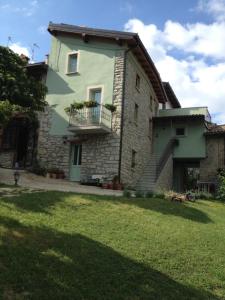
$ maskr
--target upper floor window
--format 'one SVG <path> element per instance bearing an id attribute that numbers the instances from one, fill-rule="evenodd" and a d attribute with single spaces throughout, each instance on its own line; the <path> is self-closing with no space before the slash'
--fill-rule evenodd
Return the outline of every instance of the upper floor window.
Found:
<path id="1" fill-rule="evenodd" d="M 185 128 L 183 127 L 178 127 L 180 128 L 176 128 L 176 136 L 185 136 Z"/>
<path id="2" fill-rule="evenodd" d="M 103 87 L 99 86 L 101 87 L 92 87 L 88 88 L 88 99 L 96 102 L 99 104 L 101 104 L 102 101 Z"/>
<path id="3" fill-rule="evenodd" d="M 136 87 L 139 91 L 140 89 L 140 77 L 137 73 L 136 75 Z"/>
<path id="4" fill-rule="evenodd" d="M 137 125 L 138 121 L 138 112 L 139 108 L 137 104 L 135 102 L 134 115 L 134 121 Z"/>
<path id="5" fill-rule="evenodd" d="M 76 52 L 72 52 L 74 53 L 69 53 L 68 56 L 67 74 L 74 73 L 78 72 L 78 53 Z"/>
<path id="6" fill-rule="evenodd" d="M 132 150 L 131 166 L 133 168 L 135 168 L 136 164 L 136 158 L 137 152 L 134 150 Z"/>

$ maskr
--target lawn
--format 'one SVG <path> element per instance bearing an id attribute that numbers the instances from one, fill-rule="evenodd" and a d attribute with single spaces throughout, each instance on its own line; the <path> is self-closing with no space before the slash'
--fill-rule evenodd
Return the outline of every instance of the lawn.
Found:
<path id="1" fill-rule="evenodd" d="M 225 205 L 215 201 L 201 201 L 194 203 L 179 204 L 157 199 L 130 199 L 94 196 L 55 192 L 45 192 L 8 197 L 0 197 L 0 299 L 36 299 L 40 300 L 63 299 L 125 299 L 129 300 L 146 299 L 165 299 L 169 300 L 178 299 L 225 299 Z"/>

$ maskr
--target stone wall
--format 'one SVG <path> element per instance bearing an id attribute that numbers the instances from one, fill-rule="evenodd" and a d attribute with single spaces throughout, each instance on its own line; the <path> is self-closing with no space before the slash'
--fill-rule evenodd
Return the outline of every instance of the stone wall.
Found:
<path id="1" fill-rule="evenodd" d="M 2 150 L 0 153 L 0 167 L 7 168 L 11 168 L 13 167 L 13 163 L 15 154 L 15 151 L 13 150 Z"/>
<path id="2" fill-rule="evenodd" d="M 152 125 L 150 131 L 149 120 L 156 114 L 158 107 L 158 102 L 150 81 L 142 68 L 133 55 L 130 52 L 127 58 L 126 71 L 124 113 L 124 123 L 123 128 L 122 149 L 121 174 L 121 181 L 127 185 L 134 186 L 142 175 L 143 171 L 149 160 L 152 152 Z M 131 165 L 132 155 L 132 150 L 136 151 L 136 163 L 133 169 Z M 136 84 L 136 74 L 140 75 L 140 89 L 137 91 Z M 138 119 L 135 123 L 134 113 L 136 103 L 138 106 Z"/>
<path id="3" fill-rule="evenodd" d="M 38 143 L 37 158 L 41 165 L 47 168 L 58 168 L 64 171 L 67 178 L 69 175 L 69 167 L 70 147 L 69 143 L 64 143 L 62 136 L 50 135 L 51 124 L 51 120 L 52 112 L 50 107 L 46 107 L 45 112 L 39 114 L 39 120 L 40 124 L 39 133 Z"/>
<path id="4" fill-rule="evenodd" d="M 162 192 L 170 190 L 172 190 L 173 186 L 173 157 L 171 154 L 167 161 L 156 182 L 155 186 L 154 191 L 158 192 Z"/>
<path id="5" fill-rule="evenodd" d="M 90 135 L 87 139 L 82 145 L 82 158 L 81 173 L 82 179 L 89 175 L 97 174 L 99 175 L 103 175 L 110 180 L 116 175 L 118 175 L 119 167 L 120 140 L 121 126 L 121 116 L 123 89 L 124 60 L 124 51 L 118 51 L 115 60 L 114 80 L 113 91 L 113 103 L 116 107 L 116 111 L 113 113 L 112 122 L 112 132 L 108 134 L 104 135 Z"/>
<path id="6" fill-rule="evenodd" d="M 203 181 L 214 181 L 216 177 L 218 167 L 219 168 L 223 168 L 225 165 L 224 156 L 225 158 L 225 138 L 222 136 L 207 136 L 206 139 L 206 158 L 200 161 L 200 180 Z"/>

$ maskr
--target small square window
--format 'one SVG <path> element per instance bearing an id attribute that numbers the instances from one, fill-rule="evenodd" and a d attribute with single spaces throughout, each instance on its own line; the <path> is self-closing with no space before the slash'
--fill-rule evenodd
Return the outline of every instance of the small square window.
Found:
<path id="1" fill-rule="evenodd" d="M 136 75 L 136 87 L 139 91 L 140 89 L 140 77 L 137 73 Z"/>
<path id="2" fill-rule="evenodd" d="M 134 121 L 137 125 L 138 121 L 138 112 L 139 108 L 137 104 L 135 102 L 134 115 Z"/>
<path id="3" fill-rule="evenodd" d="M 134 150 L 132 150 L 132 155 L 131 166 L 133 169 L 136 165 L 136 156 L 137 152 Z"/>
<path id="4" fill-rule="evenodd" d="M 78 54 L 76 53 L 72 53 L 68 55 L 68 61 L 67 72 L 68 74 L 72 73 L 76 73 L 77 71 L 77 70 Z"/>
<path id="5" fill-rule="evenodd" d="M 176 136 L 184 136 L 185 134 L 185 128 L 176 128 Z"/>

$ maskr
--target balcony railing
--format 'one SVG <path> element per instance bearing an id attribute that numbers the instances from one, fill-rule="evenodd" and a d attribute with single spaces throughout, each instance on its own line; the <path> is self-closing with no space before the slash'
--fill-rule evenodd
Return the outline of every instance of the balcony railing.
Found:
<path id="1" fill-rule="evenodd" d="M 81 132 L 86 133 L 106 133 L 111 131 L 111 127 L 112 113 L 102 105 L 100 105 L 96 107 L 91 107 L 89 108 L 85 107 L 81 109 L 73 109 L 70 111 L 69 130 L 81 133 Z"/>

